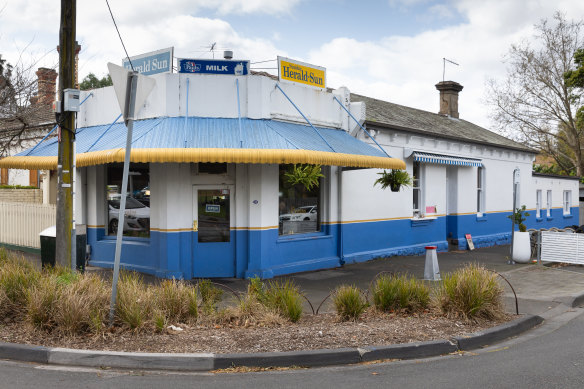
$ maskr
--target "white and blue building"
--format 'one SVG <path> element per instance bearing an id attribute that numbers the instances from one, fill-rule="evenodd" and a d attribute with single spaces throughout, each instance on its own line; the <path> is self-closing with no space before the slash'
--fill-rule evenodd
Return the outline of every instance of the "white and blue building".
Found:
<path id="1" fill-rule="evenodd" d="M 471 234 L 476 247 L 510 243 L 514 169 L 520 170 L 519 204 L 525 204 L 531 213 L 526 225 L 535 228 L 578 224 L 578 179 L 533 174 L 532 165 L 536 151 L 458 118 L 458 93 L 463 87 L 451 82 L 437 84 L 444 105 L 438 115 L 350 93 L 346 87 L 332 90 L 282 82 L 263 74 L 220 75 L 183 73 L 155 74 L 156 86 L 140 110 L 134 125 L 130 172 L 131 195 L 126 216 L 121 263 L 126 268 L 167 278 L 232 277 L 273 276 L 334 267 L 384 256 L 422 254 L 426 245 L 437 245 L 440 251 L 466 248 L 465 234 Z M 126 132 L 113 86 L 82 93 L 82 100 L 89 96 L 78 113 L 77 145 L 76 220 L 86 225 L 92 266 L 113 267 L 117 214 Z M 32 150 L 0 160 L 0 166 L 25 169 L 56 169 L 57 140 L 53 137 Z M 382 169 L 405 169 L 415 178 L 413 186 L 394 193 L 373 185 Z M 322 164 L 321 184 L 310 189 L 289 180 L 294 164 Z"/>

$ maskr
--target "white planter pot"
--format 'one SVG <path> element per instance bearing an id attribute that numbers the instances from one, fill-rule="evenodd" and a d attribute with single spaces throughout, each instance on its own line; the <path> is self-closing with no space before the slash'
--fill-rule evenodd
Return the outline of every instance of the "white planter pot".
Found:
<path id="1" fill-rule="evenodd" d="M 531 258 L 531 251 L 530 236 L 529 232 L 519 232 L 515 231 L 513 238 L 513 261 L 520 263 L 529 263 Z"/>

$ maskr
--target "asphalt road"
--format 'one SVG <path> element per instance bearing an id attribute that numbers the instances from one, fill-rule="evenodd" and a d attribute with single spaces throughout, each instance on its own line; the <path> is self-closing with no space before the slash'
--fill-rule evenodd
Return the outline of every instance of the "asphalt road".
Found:
<path id="1" fill-rule="evenodd" d="M 154 388 L 169 387 L 173 389 L 202 387 L 209 388 L 235 387 L 240 388 L 374 388 L 378 387 L 389 388 L 578 388 L 584 387 L 584 316 L 582 309 L 574 310 L 566 309 L 566 312 L 546 322 L 544 326 L 516 339 L 473 353 L 420 360 L 314 369 L 234 374 L 222 374 L 202 373 L 185 374 L 162 372 L 136 372 L 69 368 L 0 361 L 0 388 L 28 388 L 32 387 L 53 388 Z"/>

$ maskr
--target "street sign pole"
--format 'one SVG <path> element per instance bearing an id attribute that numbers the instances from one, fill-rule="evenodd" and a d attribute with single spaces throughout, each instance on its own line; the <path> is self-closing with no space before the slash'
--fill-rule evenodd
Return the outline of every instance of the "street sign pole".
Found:
<path id="1" fill-rule="evenodd" d="M 121 194 L 119 210 L 117 234 L 115 251 L 114 268 L 112 283 L 112 293 L 110 303 L 109 321 L 111 326 L 113 325 L 117 295 L 117 285 L 119 276 L 119 272 L 121 253 L 121 248 L 125 218 L 125 210 L 127 193 L 129 166 L 130 161 L 133 126 L 137 85 L 138 79 L 138 73 L 132 71 L 128 76 L 128 85 L 126 97 L 125 112 L 127 112 L 126 118 L 127 134 L 125 156 L 124 161 Z"/>
<path id="2" fill-rule="evenodd" d="M 520 169 L 516 168 L 513 172 L 513 204 L 512 214 L 513 216 L 517 208 L 517 192 L 520 181 Z M 515 222 L 515 218 L 511 217 L 512 222 L 511 237 L 511 246 L 510 251 L 511 257 L 507 264 L 516 264 L 513 258 L 514 254 L 514 238 Z"/>

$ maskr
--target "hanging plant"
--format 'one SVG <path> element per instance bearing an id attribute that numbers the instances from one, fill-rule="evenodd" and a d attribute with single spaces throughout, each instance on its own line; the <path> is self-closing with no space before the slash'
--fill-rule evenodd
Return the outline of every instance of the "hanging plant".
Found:
<path id="1" fill-rule="evenodd" d="M 288 172 L 284 173 L 287 179 L 287 183 L 292 186 L 297 184 L 301 184 L 309 191 L 314 187 L 319 187 L 319 179 L 324 176 L 321 172 L 321 165 L 297 165 L 295 164 Z"/>
<path id="2" fill-rule="evenodd" d="M 388 173 L 385 169 L 382 173 L 378 173 L 381 177 L 376 180 L 373 186 L 380 184 L 383 190 L 390 186 L 391 191 L 398 192 L 402 186 L 406 187 L 411 186 L 413 182 L 411 176 L 404 170 L 395 169 L 391 169 Z"/>

